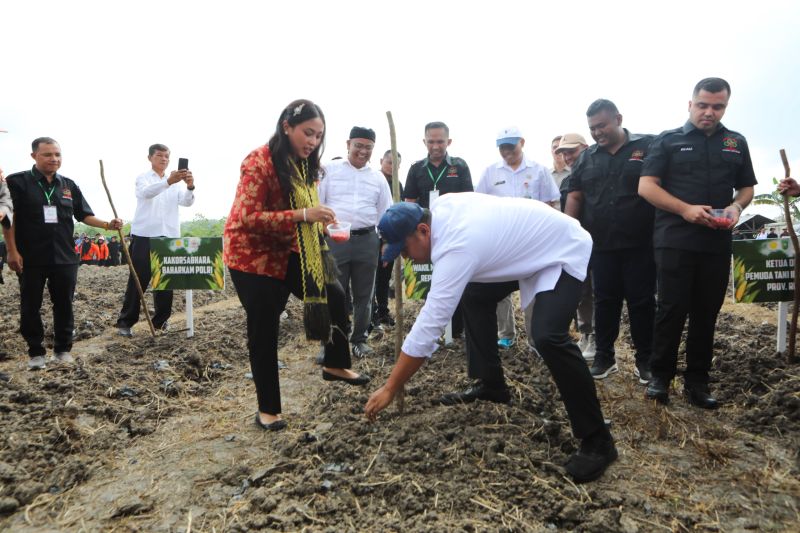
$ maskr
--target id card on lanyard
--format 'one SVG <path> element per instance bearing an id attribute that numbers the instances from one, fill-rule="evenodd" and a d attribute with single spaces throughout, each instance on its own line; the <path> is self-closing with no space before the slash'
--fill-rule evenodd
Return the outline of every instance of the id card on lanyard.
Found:
<path id="1" fill-rule="evenodd" d="M 56 187 L 55 183 L 48 192 L 41 183 L 39 180 L 37 182 L 44 194 L 48 204 L 43 206 L 44 220 L 45 224 L 58 224 L 58 218 L 57 207 L 52 204 L 52 197 Z"/>
<path id="2" fill-rule="evenodd" d="M 436 188 L 438 184 L 438 182 L 447 170 L 449 166 L 445 163 L 444 167 L 437 177 L 434 179 L 432 172 L 431 173 L 430 167 L 426 166 L 426 169 L 433 185 L 433 189 L 429 193 L 429 200 L 428 204 L 430 208 L 430 206 L 439 196 L 439 192 Z"/>

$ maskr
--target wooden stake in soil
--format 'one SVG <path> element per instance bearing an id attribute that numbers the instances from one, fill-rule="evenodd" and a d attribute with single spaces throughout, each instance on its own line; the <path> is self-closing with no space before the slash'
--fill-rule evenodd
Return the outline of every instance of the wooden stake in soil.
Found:
<path id="1" fill-rule="evenodd" d="M 399 359 L 401 351 L 404 327 L 403 304 L 403 297 L 401 267 L 402 258 L 398 256 L 395 260 L 394 267 L 395 295 L 395 352 L 396 360 Z M 389 125 L 391 145 L 392 161 L 392 194 L 394 202 L 401 202 L 399 187 L 398 167 L 399 167 L 395 128 L 391 111 L 386 112 Z M 396 396 L 398 411 L 402 414 L 404 411 L 404 403 L 405 389 L 402 385 Z"/>
<path id="2" fill-rule="evenodd" d="M 794 255 L 794 299 L 789 333 L 788 354 L 788 361 L 793 364 L 796 360 L 796 338 L 798 318 L 798 306 L 800 302 L 800 261 L 800 246 L 791 215 L 789 204 L 788 195 L 784 195 L 783 200 L 784 213 L 788 231 L 793 245 Z M 785 150 L 781 149 L 780 154 L 784 168 L 786 178 L 790 178 L 790 168 L 787 156 Z"/>
<path id="3" fill-rule="evenodd" d="M 117 230 L 123 251 L 123 255 L 125 256 L 130 272 L 133 277 L 140 297 L 141 305 L 147 321 L 152 336 L 155 337 L 156 333 L 146 303 L 143 290 L 135 270 L 121 229 Z M 104 174 L 104 168 L 103 161 L 99 160 L 102 183 L 107 194 L 108 199 L 113 212 L 114 218 L 119 218 L 116 210 L 109 190 L 107 186 Z"/>

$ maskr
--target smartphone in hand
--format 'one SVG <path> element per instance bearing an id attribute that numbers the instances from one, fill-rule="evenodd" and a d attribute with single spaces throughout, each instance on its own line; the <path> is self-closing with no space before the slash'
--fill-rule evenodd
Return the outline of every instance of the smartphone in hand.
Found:
<path id="1" fill-rule="evenodd" d="M 186 158 L 179 158 L 178 163 L 178 170 L 187 170 L 188 168 L 188 159 Z"/>

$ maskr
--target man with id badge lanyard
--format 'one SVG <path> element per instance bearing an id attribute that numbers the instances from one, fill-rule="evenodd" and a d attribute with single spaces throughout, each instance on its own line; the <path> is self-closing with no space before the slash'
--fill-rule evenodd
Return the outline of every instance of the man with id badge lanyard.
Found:
<path id="1" fill-rule="evenodd" d="M 407 177 L 403 199 L 408 202 L 418 203 L 422 208 L 429 208 L 431 203 L 441 195 L 457 192 L 470 192 L 474 191 L 469 167 L 463 159 L 449 155 L 447 150 L 453 140 L 449 138 L 449 128 L 444 122 L 431 122 L 425 126 L 423 142 L 428 152 L 428 157 L 415 163 L 410 167 Z M 452 322 L 454 338 L 460 337 L 463 332 L 463 322 L 460 303 L 453 316 Z"/>
<path id="2" fill-rule="evenodd" d="M 72 362 L 73 320 L 72 297 L 76 282 L 78 262 L 72 238 L 74 227 L 73 218 L 90 226 L 106 229 L 120 229 L 123 221 L 116 219 L 106 222 L 96 217 L 74 181 L 57 173 L 62 161 L 60 146 L 53 138 L 43 137 L 33 140 L 31 156 L 36 163 L 31 170 L 10 175 L 7 180 L 14 207 L 14 218 L 8 241 L 9 267 L 18 274 L 21 304 L 20 330 L 27 343 L 30 358 L 28 366 L 33 370 L 45 368 L 44 329 L 40 314 L 44 288 L 47 283 L 53 308 L 54 352 L 58 362 Z"/>

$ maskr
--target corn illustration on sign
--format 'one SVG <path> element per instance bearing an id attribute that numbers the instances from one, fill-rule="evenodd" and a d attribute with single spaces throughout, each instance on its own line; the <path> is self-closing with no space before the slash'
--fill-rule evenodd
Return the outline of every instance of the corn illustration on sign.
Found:
<path id="1" fill-rule="evenodd" d="M 193 237 L 175 238 L 150 238 L 150 249 L 151 287 L 154 290 L 225 290 L 224 265 L 222 257 L 222 237 L 207 238 Z"/>
<path id="2" fill-rule="evenodd" d="M 789 238 L 774 239 L 733 241 L 733 289 L 736 302 L 749 303 L 794 301 L 794 251 Z"/>
<path id="3" fill-rule="evenodd" d="M 433 264 L 427 263 L 415 263 L 410 259 L 404 259 L 403 267 L 404 291 L 404 296 L 410 300 L 420 300 L 425 299 L 430 288 Z"/>

